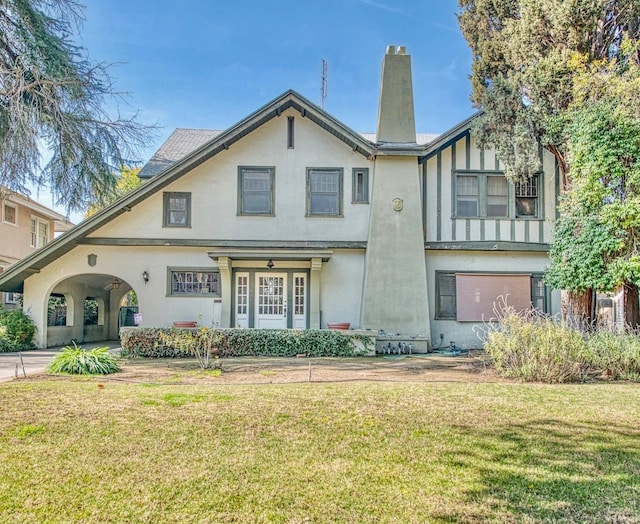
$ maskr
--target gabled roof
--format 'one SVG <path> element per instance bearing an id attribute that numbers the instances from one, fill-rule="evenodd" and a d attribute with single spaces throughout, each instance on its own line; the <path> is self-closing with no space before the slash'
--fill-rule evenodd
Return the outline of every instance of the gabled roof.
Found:
<path id="1" fill-rule="evenodd" d="M 419 162 L 423 163 L 439 151 L 447 147 L 451 143 L 459 139 L 461 136 L 470 132 L 472 122 L 484 112 L 481 110 L 472 115 L 465 120 L 453 127 L 430 142 L 426 146 L 424 155 L 420 157 Z"/>
<path id="2" fill-rule="evenodd" d="M 138 174 L 139 178 L 146 179 L 153 177 L 172 164 L 222 133 L 220 130 L 176 128 L 173 132 L 143 167 Z"/>
<path id="3" fill-rule="evenodd" d="M 178 161 L 174 162 L 161 170 L 148 181 L 45 246 L 17 263 L 0 276 L 0 290 L 9 291 L 22 291 L 23 283 L 26 278 L 70 251 L 84 240 L 89 235 L 101 227 L 189 172 L 221 151 L 228 149 L 239 140 L 272 119 L 277 117 L 290 108 L 296 109 L 302 116 L 312 121 L 343 142 L 354 151 L 368 158 L 375 154 L 386 154 L 383 150 L 377 149 L 377 145 L 367 140 L 294 91 L 289 90 L 228 129 L 217 134 Z M 406 154 L 415 154 L 415 144 L 413 148 L 407 148 Z M 403 154 L 403 151 L 395 151 L 389 154 Z"/>
<path id="4" fill-rule="evenodd" d="M 25 207 L 53 221 L 55 228 L 54 227 L 55 232 L 65 232 L 75 225 L 68 220 L 65 216 L 49 208 L 25 195 L 8 190 L 9 189 L 0 188 L 0 195 L 4 197 L 4 201 L 11 202 Z"/>

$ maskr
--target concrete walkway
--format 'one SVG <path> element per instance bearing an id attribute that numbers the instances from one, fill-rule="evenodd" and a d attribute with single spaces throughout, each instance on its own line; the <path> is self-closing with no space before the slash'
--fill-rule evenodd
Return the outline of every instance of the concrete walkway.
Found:
<path id="1" fill-rule="evenodd" d="M 18 371 L 18 378 L 23 378 L 23 363 L 24 365 L 24 373 L 28 374 L 42 372 L 57 353 L 67 346 L 60 346 L 44 349 L 29 350 L 21 352 L 22 358 L 22 363 L 20 357 L 20 353 L 15 352 L 9 353 L 0 353 L 0 382 L 16 379 L 16 368 Z M 113 351 L 120 349 L 119 341 L 106 341 L 102 342 L 91 343 L 80 345 L 85 349 L 92 349 L 96 347 L 108 346 Z"/>

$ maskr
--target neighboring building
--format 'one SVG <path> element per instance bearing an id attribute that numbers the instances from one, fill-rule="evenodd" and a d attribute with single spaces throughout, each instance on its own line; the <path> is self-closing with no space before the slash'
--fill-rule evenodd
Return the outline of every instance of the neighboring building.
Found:
<path id="1" fill-rule="evenodd" d="M 13 264 L 33 253 L 36 249 L 46 246 L 54 237 L 55 233 L 64 232 L 74 226 L 64 216 L 23 195 L 0 188 L 0 274 Z M 0 293 L 0 302 L 5 309 L 18 308 L 18 298 L 15 292 Z"/>
<path id="2" fill-rule="evenodd" d="M 443 135 L 415 135 L 410 56 L 390 46 L 384 58 L 377 135 L 359 135 L 295 92 L 288 91 L 225 131 L 177 130 L 139 173 L 146 183 L 0 276 L 0 290 L 24 292 L 24 303 L 38 326 L 38 346 L 117 337 L 123 298 L 133 288 L 145 326 L 169 326 L 175 320 L 196 320 L 205 325 L 280 328 L 325 328 L 328 322 L 349 322 L 352 328 L 366 328 L 398 334 L 418 349 L 453 341 L 459 346 L 479 346 L 473 327 L 492 316 L 495 299 L 504 294 L 517 309 L 533 304 L 552 313 L 559 310 L 559 293 L 550 293 L 541 281 L 556 212 L 558 174 L 552 154 L 542 151 L 543 171 L 526 183 L 514 184 L 505 179 L 493 151 L 478 148 L 470 134 L 470 118 Z M 66 296 L 66 326 L 47 326 L 47 302 L 51 293 Z M 98 303 L 97 326 L 84 326 L 82 303 L 89 297 Z"/>

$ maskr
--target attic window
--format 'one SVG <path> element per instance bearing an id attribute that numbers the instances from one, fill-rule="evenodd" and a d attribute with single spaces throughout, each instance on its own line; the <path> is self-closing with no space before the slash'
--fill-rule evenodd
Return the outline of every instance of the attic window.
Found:
<path id="1" fill-rule="evenodd" d="M 287 116 L 287 148 L 292 149 L 294 148 L 294 123 L 295 121 L 293 116 L 289 116 L 288 118 Z"/>
<path id="2" fill-rule="evenodd" d="M 14 225 L 17 225 L 17 207 L 7 203 L 3 203 L 3 214 L 2 218 L 3 222 Z"/>
<path id="3" fill-rule="evenodd" d="M 163 227 L 191 227 L 191 193 L 185 192 L 165 192 L 163 195 Z"/>

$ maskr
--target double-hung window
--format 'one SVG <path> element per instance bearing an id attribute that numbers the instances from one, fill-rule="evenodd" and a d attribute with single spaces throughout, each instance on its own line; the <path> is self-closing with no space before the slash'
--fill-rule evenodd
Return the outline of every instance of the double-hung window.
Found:
<path id="1" fill-rule="evenodd" d="M 49 226 L 48 222 L 38 219 L 40 218 L 32 217 L 30 223 L 30 246 L 35 248 L 39 248 L 44 246 L 48 243 L 49 237 Z"/>
<path id="2" fill-rule="evenodd" d="M 307 168 L 307 216 L 342 216 L 343 168 Z"/>
<path id="3" fill-rule="evenodd" d="M 275 167 L 248 167 L 240 166 L 238 169 L 238 215 L 261 215 L 272 216 L 274 213 L 274 203 Z"/>
<path id="4" fill-rule="evenodd" d="M 191 193 L 187 192 L 165 192 L 163 196 L 163 227 L 191 227 Z"/>
<path id="5" fill-rule="evenodd" d="M 484 172 L 458 171 L 454 173 L 455 187 L 455 216 L 461 218 L 538 218 L 538 187 L 539 177 L 535 176 L 522 182 L 513 183 L 506 179 L 503 173 L 497 172 Z"/>

